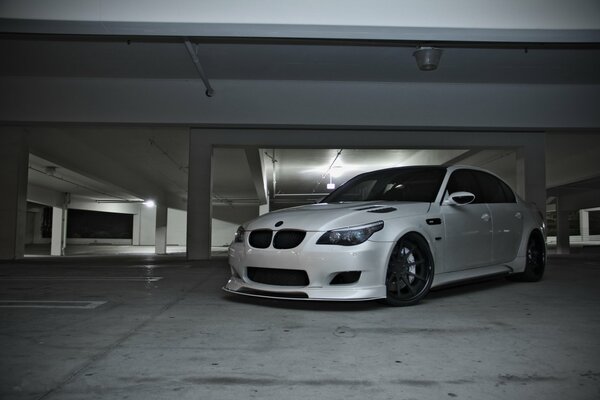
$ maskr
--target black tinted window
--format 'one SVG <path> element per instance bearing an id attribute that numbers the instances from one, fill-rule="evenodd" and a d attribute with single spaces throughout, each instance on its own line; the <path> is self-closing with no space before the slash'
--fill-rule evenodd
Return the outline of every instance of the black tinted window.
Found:
<path id="1" fill-rule="evenodd" d="M 499 181 L 502 188 L 505 194 L 506 202 L 512 203 L 516 203 L 516 196 L 515 196 L 513 191 L 512 190 L 508 185 L 501 181 Z"/>
<path id="2" fill-rule="evenodd" d="M 408 167 L 378 171 L 357 176 L 326 197 L 322 202 L 358 201 L 371 201 L 375 200 L 396 201 L 434 202 L 446 172 L 444 167 Z"/>
<path id="3" fill-rule="evenodd" d="M 472 203 L 483 203 L 483 196 L 481 192 L 480 187 L 476 179 L 471 170 L 458 170 L 453 172 L 451 176 L 447 186 L 447 190 L 448 194 L 452 194 L 458 192 L 469 192 L 475 195 L 475 199 Z"/>
<path id="4" fill-rule="evenodd" d="M 504 182 L 492 175 L 482 171 L 468 170 L 457 170 L 452 174 L 447 187 L 447 192 L 450 194 L 461 191 L 471 192 L 476 196 L 474 203 L 512 203 L 516 202 L 515 196 L 511 189 Z"/>
<path id="5" fill-rule="evenodd" d="M 502 203 L 507 202 L 504 191 L 501 186 L 499 179 L 489 174 L 479 171 L 473 171 L 473 175 L 474 174 L 481 189 L 483 197 L 482 202 L 489 203 Z"/>
<path id="6" fill-rule="evenodd" d="M 377 182 L 375 179 L 365 179 L 367 180 L 360 181 L 344 190 L 337 196 L 335 201 L 339 202 L 342 201 L 361 201 L 368 198 L 374 187 Z"/>

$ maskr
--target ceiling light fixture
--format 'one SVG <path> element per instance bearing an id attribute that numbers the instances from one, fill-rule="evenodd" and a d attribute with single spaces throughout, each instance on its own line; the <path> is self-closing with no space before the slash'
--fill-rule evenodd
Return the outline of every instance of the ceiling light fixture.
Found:
<path id="1" fill-rule="evenodd" d="M 327 189 L 330 190 L 336 189 L 335 188 L 335 183 L 332 182 L 332 175 L 330 172 L 329 176 L 330 174 L 330 181 L 327 185 Z"/>
<path id="2" fill-rule="evenodd" d="M 418 68 L 422 71 L 433 71 L 438 67 L 442 53 L 442 49 L 431 47 L 418 47 L 416 51 L 413 54 L 416 60 Z"/>
<path id="3" fill-rule="evenodd" d="M 149 208 L 154 208 L 156 205 L 155 201 L 151 200 L 147 200 L 143 202 L 144 205 Z"/>

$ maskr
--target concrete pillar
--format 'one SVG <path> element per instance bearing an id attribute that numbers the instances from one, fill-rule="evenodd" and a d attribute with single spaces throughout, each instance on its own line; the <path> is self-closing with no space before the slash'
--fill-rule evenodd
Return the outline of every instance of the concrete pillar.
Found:
<path id="1" fill-rule="evenodd" d="M 557 222 L 557 245 L 556 250 L 557 254 L 570 254 L 570 248 L 569 225 L 568 219 L 569 211 L 564 209 L 564 205 L 561 210 L 561 201 L 558 197 L 556 206 Z"/>
<path id="2" fill-rule="evenodd" d="M 580 220 L 580 235 L 581 233 L 582 242 L 585 242 L 590 240 L 589 224 L 589 211 L 587 210 L 580 210 L 579 214 Z"/>
<path id="3" fill-rule="evenodd" d="M 206 260 L 210 258 L 211 252 L 212 218 L 212 203 L 211 199 L 212 187 L 212 145 L 208 144 L 203 141 L 201 132 L 190 132 L 189 160 L 187 231 L 187 258 L 190 260 Z"/>
<path id="4" fill-rule="evenodd" d="M 546 211 L 546 188 L 545 147 L 545 134 L 536 135 L 533 142 L 517 149 L 517 193 L 526 201 L 535 203 L 539 210 L 545 215 Z"/>
<path id="5" fill-rule="evenodd" d="M 16 131 L 9 131 L 1 130 L 0 135 L 0 181 L 2 185 L 2 194 L 0 198 L 0 260 L 12 260 L 24 257 L 26 227 L 28 168 L 29 152 L 26 134 Z"/>
<path id="6" fill-rule="evenodd" d="M 68 207 L 70 203 L 71 197 L 70 193 L 64 193 L 62 208 L 57 207 L 53 207 L 52 229 L 51 248 L 51 255 L 65 255 L 67 232 L 67 219 Z"/>
<path id="7" fill-rule="evenodd" d="M 259 205 L 259 215 L 262 215 L 268 213 L 270 209 L 269 201 L 267 198 L 267 202 L 268 203 Z"/>
<path id="8" fill-rule="evenodd" d="M 60 256 L 64 255 L 66 244 L 66 231 L 67 213 L 67 209 L 63 207 L 53 207 L 52 220 L 51 250 L 51 255 L 56 256 Z"/>
<path id="9" fill-rule="evenodd" d="M 138 213 L 134 214 L 133 217 L 132 241 L 132 245 L 136 246 L 140 245 L 140 234 L 141 236 L 140 228 L 141 214 L 141 210 L 138 210 Z"/>
<path id="10" fill-rule="evenodd" d="M 156 213 L 155 246 L 155 253 L 159 255 L 167 254 L 167 232 L 168 214 L 168 210 L 166 206 L 158 204 L 160 205 L 156 205 Z"/>

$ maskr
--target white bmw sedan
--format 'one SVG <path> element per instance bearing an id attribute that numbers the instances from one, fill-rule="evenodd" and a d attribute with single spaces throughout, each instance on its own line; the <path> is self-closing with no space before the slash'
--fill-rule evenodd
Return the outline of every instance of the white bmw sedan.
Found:
<path id="1" fill-rule="evenodd" d="M 523 201 L 501 179 L 486 171 L 470 167 L 417 166 L 380 170 L 356 176 L 317 204 L 276 211 L 261 216 L 239 227 L 229 250 L 229 261 L 232 276 L 224 287 L 225 291 L 245 295 L 276 298 L 316 300 L 364 300 L 381 299 L 390 305 L 401 306 L 416 304 L 434 287 L 456 282 L 495 275 L 509 275 L 517 280 L 538 281 L 544 274 L 546 250 L 544 222 L 541 214 L 534 206 Z"/>

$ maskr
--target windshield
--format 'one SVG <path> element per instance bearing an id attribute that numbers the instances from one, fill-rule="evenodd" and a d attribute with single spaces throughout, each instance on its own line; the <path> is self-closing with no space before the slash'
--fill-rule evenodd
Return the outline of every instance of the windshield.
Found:
<path id="1" fill-rule="evenodd" d="M 320 202 L 327 203 L 362 201 L 398 201 L 421 202 L 434 202 L 446 172 L 446 167 L 406 167 L 376 171 L 360 175 L 352 179 L 326 197 Z"/>

